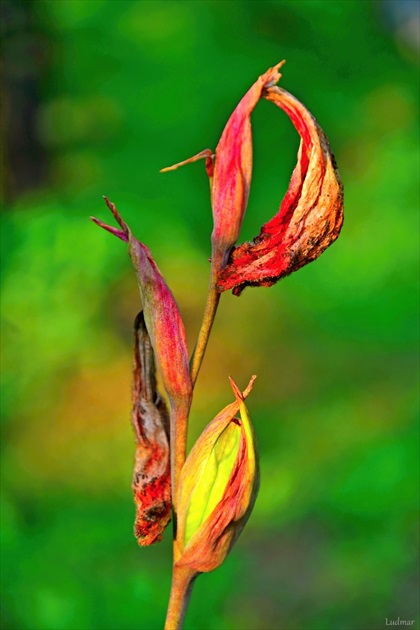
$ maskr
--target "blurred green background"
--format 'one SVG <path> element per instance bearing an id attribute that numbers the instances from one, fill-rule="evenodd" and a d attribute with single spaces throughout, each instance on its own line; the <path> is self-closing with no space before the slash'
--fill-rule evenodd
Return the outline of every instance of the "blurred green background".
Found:
<path id="1" fill-rule="evenodd" d="M 418 620 L 417 577 L 418 469 L 417 400 L 418 118 L 418 2 L 360 0 L 209 1 L 3 0 L 3 160 L 2 287 L 3 335 L 2 628 L 9 630 L 125 630 L 162 628 L 170 586 L 171 538 L 148 550 L 138 548 L 132 534 L 133 508 L 130 488 L 134 442 L 129 420 L 130 407 L 132 323 L 140 305 L 135 280 L 124 245 L 92 224 L 88 215 L 111 219 L 100 195 L 109 195 L 139 238 L 149 245 L 179 303 L 192 348 L 205 303 L 211 224 L 208 185 L 202 162 L 162 176 L 158 170 L 216 143 L 233 108 L 259 74 L 286 57 L 281 85 L 299 97 L 314 114 L 330 139 L 345 186 L 345 224 L 338 242 L 318 260 L 270 289 L 247 289 L 239 299 L 225 293 L 196 392 L 191 423 L 191 442 L 231 397 L 228 373 L 244 386 L 253 372 L 259 375 L 248 404 L 260 444 L 262 485 L 253 515 L 224 566 L 196 581 L 185 629 L 234 630 L 366 630 L 386 627 L 386 619 Z M 267 102 L 259 103 L 253 115 L 255 154 L 254 176 L 242 240 L 251 238 L 276 211 L 295 163 L 299 139 L 287 116 Z"/>

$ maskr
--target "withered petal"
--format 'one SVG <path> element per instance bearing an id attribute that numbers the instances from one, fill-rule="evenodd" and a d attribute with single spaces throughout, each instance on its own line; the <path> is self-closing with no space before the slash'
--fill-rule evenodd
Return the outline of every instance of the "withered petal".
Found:
<path id="1" fill-rule="evenodd" d="M 154 356 L 153 350 L 142 312 L 136 318 L 134 326 L 134 353 L 132 398 L 133 396 L 132 422 L 136 439 L 136 450 L 132 486 L 136 511 L 134 530 L 139 545 L 145 546 L 161 541 L 163 533 L 171 518 L 171 483 L 169 437 L 169 416 L 164 402 L 157 391 Z"/>

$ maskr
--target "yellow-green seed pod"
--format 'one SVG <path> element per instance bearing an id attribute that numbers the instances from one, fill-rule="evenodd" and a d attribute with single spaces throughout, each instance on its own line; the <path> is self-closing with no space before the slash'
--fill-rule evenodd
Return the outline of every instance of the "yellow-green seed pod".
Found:
<path id="1" fill-rule="evenodd" d="M 230 379 L 236 400 L 217 415 L 200 436 L 190 453 L 181 472 L 178 494 L 178 506 L 177 543 L 180 555 L 176 565 L 189 567 L 198 572 L 212 571 L 222 563 L 246 522 L 251 512 L 259 486 L 258 463 L 254 433 L 244 401 L 251 389 L 255 377 L 253 377 L 244 393 L 240 392 L 235 383 Z M 239 411 L 240 417 L 235 417 Z"/>

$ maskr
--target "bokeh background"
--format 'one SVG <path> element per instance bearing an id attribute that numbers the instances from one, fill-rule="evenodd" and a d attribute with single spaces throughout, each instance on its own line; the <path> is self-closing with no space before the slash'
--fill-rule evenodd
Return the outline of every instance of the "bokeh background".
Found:
<path id="1" fill-rule="evenodd" d="M 171 554 L 170 532 L 159 546 L 139 550 L 132 535 L 133 509 L 130 487 L 134 444 L 130 420 L 132 322 L 141 304 L 125 246 L 89 222 L 89 215 L 111 219 L 100 195 L 109 195 L 139 238 L 149 245 L 179 303 L 192 349 L 205 302 L 211 221 L 207 179 L 201 162 L 162 176 L 159 169 L 215 145 L 233 108 L 259 74 L 286 57 L 281 84 L 308 105 L 330 138 L 344 181 L 346 218 L 341 237 L 320 259 L 270 289 L 247 289 L 239 299 L 225 293 L 199 381 L 191 421 L 191 443 L 215 414 L 231 400 L 228 373 L 244 386 L 253 372 L 259 375 L 248 404 L 260 444 L 262 485 L 252 517 L 225 565 L 197 581 L 184 627 L 191 630 L 363 630 L 385 628 L 387 620 L 414 620 L 419 629 L 417 585 L 418 461 L 417 409 L 418 297 L 418 5 L 417 1 L 302 0 L 218 1 L 2 0 L 3 114 L 2 330 L 3 334 L 2 551 L 2 628 L 9 630 L 145 630 L 162 628 L 170 586 Z M 294 165 L 299 139 L 287 116 L 267 102 L 259 103 L 253 115 L 255 154 L 254 178 L 241 240 L 253 237 L 277 209 Z"/>

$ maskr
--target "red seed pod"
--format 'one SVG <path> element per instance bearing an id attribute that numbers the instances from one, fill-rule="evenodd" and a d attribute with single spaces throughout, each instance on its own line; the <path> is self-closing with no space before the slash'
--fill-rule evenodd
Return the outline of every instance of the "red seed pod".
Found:
<path id="1" fill-rule="evenodd" d="M 136 441 L 135 461 L 132 485 L 136 510 L 134 532 L 139 544 L 143 547 L 161 541 L 163 532 L 170 520 L 171 512 L 171 493 L 169 431 L 169 416 L 164 402 L 160 397 L 157 391 L 153 348 L 145 325 L 143 312 L 140 312 L 135 321 L 134 328 L 133 402 L 132 420 Z"/>

